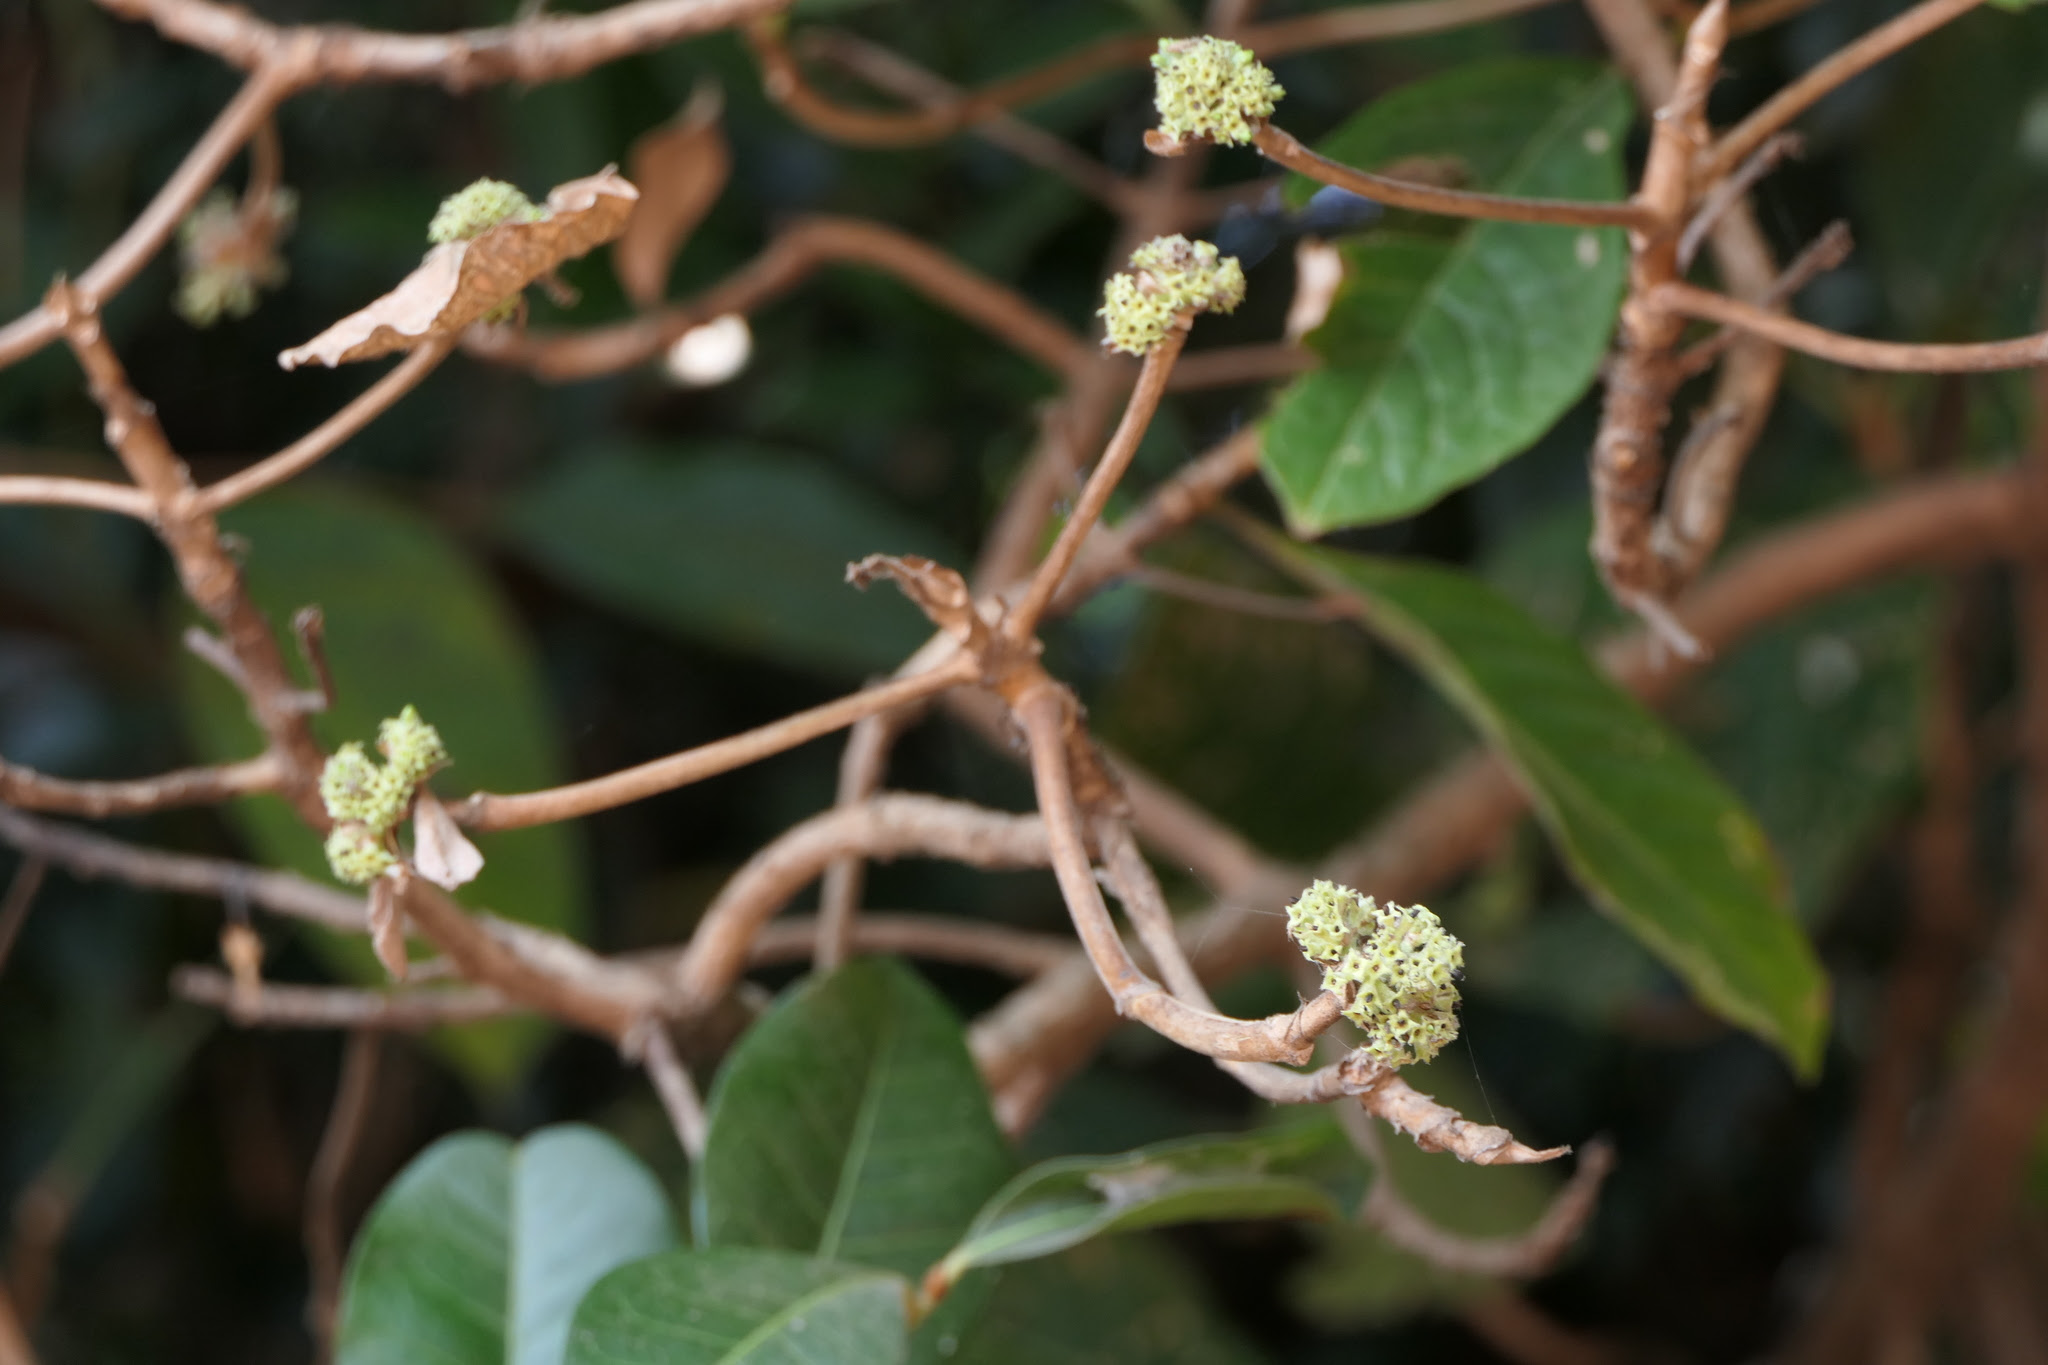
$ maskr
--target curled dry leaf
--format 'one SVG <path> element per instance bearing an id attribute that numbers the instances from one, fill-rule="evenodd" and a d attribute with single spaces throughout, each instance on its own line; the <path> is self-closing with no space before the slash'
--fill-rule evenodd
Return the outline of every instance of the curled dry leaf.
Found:
<path id="1" fill-rule="evenodd" d="M 617 237 L 624 229 L 639 193 L 633 184 L 611 169 L 555 187 L 546 200 L 544 217 L 532 222 L 504 221 L 470 239 L 436 246 L 393 291 L 340 321 L 304 345 L 281 353 L 279 363 L 287 370 L 312 361 L 331 366 L 411 349 L 430 337 L 454 333 L 480 319 L 557 266 Z"/>
<path id="2" fill-rule="evenodd" d="M 979 647 L 986 637 L 986 624 L 977 611 L 968 584 L 958 572 L 924 556 L 872 554 L 847 566 L 846 579 L 861 591 L 880 579 L 893 582 L 936 625 L 970 647 Z"/>
<path id="3" fill-rule="evenodd" d="M 413 812 L 413 867 L 420 875 L 446 890 L 453 890 L 475 878 L 485 864 L 482 854 L 464 835 L 447 809 L 431 791 L 423 786 L 418 791 Z"/>
<path id="4" fill-rule="evenodd" d="M 399 906 L 402 873 L 378 876 L 369 886 L 367 920 L 373 948 L 378 959 L 394 980 L 402 981 L 407 977 L 408 964 L 402 915 Z"/>
<path id="5" fill-rule="evenodd" d="M 1297 344 L 1309 333 L 1320 327 L 1326 319 L 1344 275 L 1343 257 L 1336 246 L 1314 238 L 1303 238 L 1296 247 L 1296 286 L 1284 326 L 1285 340 Z"/>
<path id="6" fill-rule="evenodd" d="M 628 167 L 641 195 L 612 251 L 614 270 L 628 298 L 642 308 L 659 303 L 665 294 L 669 270 L 677 254 L 720 195 L 731 171 L 731 155 L 721 126 L 722 95 L 716 85 L 705 84 L 694 93 L 679 118 L 642 136 L 629 152 Z"/>

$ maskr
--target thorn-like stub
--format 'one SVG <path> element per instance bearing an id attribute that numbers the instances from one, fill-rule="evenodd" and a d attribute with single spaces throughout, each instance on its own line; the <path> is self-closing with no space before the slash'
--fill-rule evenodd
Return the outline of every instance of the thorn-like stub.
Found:
<path id="1" fill-rule="evenodd" d="M 1097 313 L 1105 322 L 1104 345 L 1111 350 L 1142 356 L 1199 312 L 1231 313 L 1245 297 L 1245 277 L 1237 258 L 1222 256 L 1213 244 L 1176 235 L 1156 238 L 1135 250 L 1130 259 L 1131 271 L 1112 276 L 1105 289 L 1105 302 Z"/>
<path id="2" fill-rule="evenodd" d="M 1204 37 L 1162 40 L 1151 61 L 1156 74 L 1155 98 L 1161 143 L 1175 150 L 1165 152 L 1148 137 L 1147 146 L 1159 154 L 1174 154 L 1184 142 L 1207 141 L 1235 146 L 1250 143 L 1285 91 L 1251 51 L 1227 39 Z"/>

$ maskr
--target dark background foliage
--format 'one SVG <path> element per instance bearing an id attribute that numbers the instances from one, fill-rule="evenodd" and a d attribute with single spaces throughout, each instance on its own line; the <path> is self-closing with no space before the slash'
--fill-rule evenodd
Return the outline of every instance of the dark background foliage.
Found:
<path id="1" fill-rule="evenodd" d="M 591 775 L 771 719 L 889 666 L 919 626 L 898 602 L 851 598 L 830 568 L 837 547 L 971 552 L 1029 444 L 1052 378 L 886 277 L 834 267 L 754 318 L 755 360 L 727 386 L 681 391 L 650 369 L 557 388 L 458 357 L 303 485 L 357 507 L 476 575 L 446 628 L 501 616 L 510 708 L 533 719 L 535 770 Z M 1834 978 L 1838 1023 L 1823 1079 L 1802 1089 L 1764 1046 L 1713 1023 L 1581 899 L 1529 830 L 1438 907 L 1472 946 L 1464 1041 L 1436 1070 L 1536 1144 L 1613 1134 L 1623 1158 L 1582 1254 L 1536 1293 L 1556 1315 L 1707 1362 L 1749 1357 L 1798 1313 L 1844 1210 L 1854 1087 L 1902 913 L 1900 834 L 1912 811 L 1940 593 L 1924 582 L 1861 592 L 1778 628 L 1719 662 L 1675 712 L 1771 831 Z M 1110 220 L 1069 187 L 968 137 L 904 153 L 830 146 L 769 107 L 741 44 L 717 35 L 537 90 L 365 88 L 307 95 L 281 116 L 286 181 L 301 194 L 289 282 L 249 320 L 196 332 L 168 308 L 175 266 L 160 259 L 108 310 L 112 339 L 203 479 L 292 440 L 360 388 L 361 373 L 279 372 L 270 358 L 381 292 L 414 262 L 438 199 L 480 174 L 540 189 L 615 161 L 707 80 L 723 88 L 735 176 L 674 270 L 676 295 L 719 279 L 800 211 L 870 215 L 918 234 L 1083 326 L 1103 278 Z M 299 1203 L 339 1063 L 334 1037 L 240 1031 L 166 999 L 169 967 L 213 955 L 219 907 L 53 877 L 0 983 L 0 1206 L 13 1209 L 14 1268 L 43 1267 L 50 1362 L 306 1360 Z M 1867 334 L 1938 341 L 2024 332 L 2039 309 L 2048 167 L 2048 13 L 1971 15 L 1831 97 L 1806 120 L 1809 153 L 1759 191 L 1761 220 L 1785 257 L 1836 216 L 1854 224 L 1861 249 L 1803 301 L 1814 320 Z M 1107 736 L 1278 856 L 1310 857 L 1351 833 L 1467 738 L 1425 687 L 1354 631 L 1229 615 L 1119 586 L 1056 632 L 1053 651 Z M 205 756 L 211 726 L 177 646 L 176 582 L 142 527 L 85 513 L 0 508 L 0 754 L 67 776 L 140 774 Z M 0 311 L 11 317 L 113 239 L 233 91 L 231 73 L 81 0 L 0 0 Z M 762 841 L 831 800 L 837 744 L 825 743 L 591 820 L 533 856 L 560 885 L 532 907 L 608 952 L 679 940 L 720 878 Z M 2026 427 L 2024 379 L 1859 379 L 1798 361 L 1747 480 L 1737 536 L 1931 464 L 2003 459 Z M 595 1043 L 554 1033 L 459 1047 L 391 1046 L 349 1203 L 358 1210 L 413 1151 L 452 1126 L 591 1119 L 680 1179 L 681 1160 L 644 1084 Z M 1385 1303 L 1373 1325 L 1343 1325 L 1298 1286 L 1335 1254 L 1285 1227 L 1252 1223 L 1177 1233 L 1131 1282 L 1165 1302 L 1192 1286 L 1272 1362 L 1486 1357 L 1439 1289 L 1353 1268 Z M 1558 627 L 1591 630 L 1608 618 L 1584 559 L 1588 403 L 1528 455 L 1415 519 L 1338 540 L 1481 566 Z M 967 85 L 1174 11 L 1173 0 L 895 0 L 829 15 Z M 1251 1121 L 1251 1100 L 1198 1059 L 1133 1031 L 1069 1088 L 1027 1143 L 1031 1155 L 1100 1150 Z M 1381 92 L 1479 56 L 1600 53 L 1584 17 L 1566 5 L 1457 34 L 1300 56 L 1278 63 L 1293 131 L 1314 137 Z M 76 473 L 111 467 L 71 358 L 55 348 L 0 375 L 0 462 Z M 1057 929 L 1065 919 L 1050 878 L 908 865 L 876 869 L 868 902 Z M 1895 8 L 1883 0 L 1829 0 L 1734 47 L 1714 109 L 1734 114 Z M 1135 71 L 1095 80 L 1030 113 L 1121 171 L 1139 172 L 1148 86 Z M 1014 764 L 940 721 L 902 746 L 894 781 L 1021 808 L 1028 792 Z M 821 573 L 787 575 L 733 611 L 729 583 L 663 574 L 665 542 L 755 554 L 830 544 Z M 507 21 L 509 10 L 469 0 L 273 1 L 266 17 L 434 30 Z M 317 577 L 334 622 L 419 585 L 323 560 L 271 512 L 250 556 Z M 1139 458 L 1138 486 L 1263 410 L 1251 388 L 1175 400 Z M 1962 631 L 1976 706 L 1994 725 L 2009 684 L 1996 582 L 1967 584 Z M 169 813 L 116 831 L 155 844 L 272 858 L 249 818 Z M 1291 285 L 1285 244 L 1252 268 L 1250 307 L 1201 329 L 1200 345 L 1271 337 Z M 1227 538 L 1197 530 L 1157 556 L 1185 570 L 1261 586 L 1264 572 Z M 570 315 L 537 302 L 536 321 L 581 325 L 625 311 L 602 251 L 566 271 L 585 299 Z M 275 976 L 321 980 L 334 968 L 318 945 L 266 925 Z M 403 677 L 426 645 L 387 633 L 364 645 L 363 676 Z M 928 973 L 964 1012 L 992 1003 L 1002 983 L 960 969 Z M 1241 1012 L 1289 998 L 1279 978 L 1242 982 L 1225 1002 Z M 1215 181 L 1265 174 L 1251 153 L 1220 154 Z M 2003 824 L 1986 821 L 1986 867 L 2001 878 Z M 624 567 L 605 584 L 576 569 L 595 555 Z M 1498 1197 L 1451 1188 L 1447 1216 Z M 52 1208 L 69 1211 L 54 1249 L 38 1239 Z"/>

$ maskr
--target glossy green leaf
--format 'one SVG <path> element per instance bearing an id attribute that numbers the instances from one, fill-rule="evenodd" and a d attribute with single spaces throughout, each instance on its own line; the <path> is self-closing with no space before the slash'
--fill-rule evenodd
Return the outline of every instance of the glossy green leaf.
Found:
<path id="1" fill-rule="evenodd" d="M 1827 984 L 1814 952 L 1792 915 L 1782 878 L 1757 822 L 1722 781 L 1664 724 L 1593 668 L 1579 647 L 1545 631 L 1492 589 L 1464 574 L 1420 563 L 1388 561 L 1281 543 L 1275 547 L 1315 579 L 1356 602 L 1367 625 L 1432 680 L 1517 772 L 1540 818 L 1588 894 L 1682 978 L 1704 1005 L 1777 1046 L 1803 1076 L 1816 1073 L 1827 1026 Z"/>
<path id="2" fill-rule="evenodd" d="M 312 723 L 325 745 L 374 740 L 379 722 L 411 703 L 441 731 L 454 764 L 434 784 L 450 796 L 478 789 L 517 791 L 555 785 L 563 775 L 538 669 L 505 601 L 467 555 L 423 516 L 383 498 L 335 485 L 294 485 L 226 512 L 222 526 L 244 542 L 248 588 L 283 639 L 298 608 L 317 604 L 325 613 L 327 651 L 338 691 L 334 707 Z M 571 826 L 558 825 L 476 836 L 487 865 L 462 899 L 504 915 L 576 935 L 583 925 L 581 845 Z M 240 696 L 212 670 L 188 657 L 182 666 L 184 715 L 196 749 L 211 761 L 247 757 L 260 744 Z M 262 859 L 328 881 L 320 840 L 276 798 L 257 797 L 230 806 L 231 817 Z M 504 1085 L 516 1075 L 542 1033 L 534 1021 L 502 1021 L 442 1031 L 452 1054 L 479 1082 Z M 318 940 L 343 969 L 371 982 L 385 979 L 363 940 L 322 934 Z"/>
<path id="3" fill-rule="evenodd" d="M 615 1267 L 672 1247 L 677 1239 L 666 1196 L 651 1174 L 617 1142 L 586 1126 L 564 1125 L 543 1129 L 516 1146 L 498 1135 L 471 1131 L 442 1139 L 416 1158 L 380 1198 L 351 1252 L 337 1335 L 336 1365 L 554 1365 L 561 1360 L 573 1312 L 591 1286 Z"/>
<path id="4" fill-rule="evenodd" d="M 953 1343 L 940 1343 L 940 1358 L 966 1365 L 1237 1365 L 1257 1365 L 1262 1358 L 1218 1310 L 1215 1292 L 1168 1248 L 1145 1234 L 1086 1243 L 1059 1255 L 978 1273 L 996 1278 L 987 1308 Z"/>
<path id="5" fill-rule="evenodd" d="M 898 592 L 858 592 L 845 583 L 845 565 L 874 552 L 950 557 L 943 540 L 817 459 L 760 449 L 729 448 L 691 454 L 645 449 L 612 449 L 576 454 L 510 503 L 502 522 L 513 544 L 561 582 L 625 613 L 729 649 L 838 676 L 890 670 L 927 638 L 931 626 Z"/>
<path id="6" fill-rule="evenodd" d="M 1249 1218 L 1339 1216 L 1330 1194 L 1318 1183 L 1296 1172 L 1303 1161 L 1342 1139 L 1333 1126 L 1318 1124 L 1240 1135 L 1213 1135 L 1175 1140 L 1108 1157 L 1076 1156 L 1045 1161 L 1018 1175 L 984 1206 L 963 1238 L 943 1262 L 948 1281 L 976 1268 L 1044 1257 L 1102 1235 L 1176 1223 Z"/>
<path id="7" fill-rule="evenodd" d="M 887 1365 L 905 1360 L 907 1283 L 898 1276 L 779 1251 L 731 1248 L 673 1251 L 614 1270 L 589 1293 L 576 1313 L 564 1365 Z"/>
<path id="8" fill-rule="evenodd" d="M 742 1039 L 719 1073 L 709 1103 L 709 1135 L 692 1196 L 699 1245 L 775 1247 L 918 1275 L 943 1256 L 1013 1166 L 957 1022 L 946 1005 L 911 970 L 890 959 L 861 959 L 825 978 L 800 983 Z"/>
<path id="9" fill-rule="evenodd" d="M 1308 341 L 1325 356 L 1325 368 L 1297 379 L 1280 396 L 1264 427 L 1262 463 L 1291 524 L 1303 534 L 1403 517 L 1484 474 L 1534 441 L 1585 391 L 1605 352 L 1625 278 L 1625 243 L 1621 231 L 1473 221 L 1445 233 L 1425 232 L 1407 217 L 1344 245 L 1347 275 L 1325 323 Z M 1500 193 L 1582 200 L 1618 200 L 1625 187 L 1620 151 L 1632 107 L 1623 82 L 1600 67 L 1559 60 L 1515 59 L 1469 64 L 1378 100 L 1319 146 L 1326 155 L 1370 170 L 1406 157 L 1450 158 L 1463 167 L 1467 186 Z M 1293 182 L 1297 201 L 1309 186 Z"/>

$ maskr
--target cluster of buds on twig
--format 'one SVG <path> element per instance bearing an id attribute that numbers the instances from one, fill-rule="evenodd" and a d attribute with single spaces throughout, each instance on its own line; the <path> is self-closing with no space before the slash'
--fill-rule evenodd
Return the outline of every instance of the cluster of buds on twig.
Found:
<path id="1" fill-rule="evenodd" d="M 1222 256 L 1214 245 L 1176 235 L 1155 238 L 1132 253 L 1129 272 L 1114 275 L 1106 286 L 1104 303 L 1097 313 L 1105 322 L 1104 346 L 1112 350 L 1141 356 L 1162 341 L 1175 326 L 1184 326 L 1197 312 L 1231 313 L 1245 297 L 1245 277 L 1237 258 Z"/>
<path id="2" fill-rule="evenodd" d="M 1156 74 L 1155 101 L 1160 126 L 1146 134 L 1147 149 L 1160 156 L 1177 155 L 1193 143 L 1206 141 L 1227 146 L 1251 143 L 1261 124 L 1270 117 L 1285 91 L 1249 50 L 1228 40 L 1206 36 L 1182 39 L 1162 39 L 1151 61 Z"/>
<path id="3" fill-rule="evenodd" d="M 181 272 L 175 303 L 177 312 L 195 327 L 208 328 L 222 317 L 243 318 L 255 311 L 261 290 L 278 288 L 289 274 L 277 246 L 296 221 L 297 196 L 287 188 L 275 188 L 237 200 L 231 192 L 218 188 L 188 214 L 178 226 Z"/>
<path id="4" fill-rule="evenodd" d="M 1364 1051 L 1391 1068 L 1429 1060 L 1457 1036 L 1458 978 L 1463 968 L 1463 946 L 1428 908 L 1377 904 L 1373 898 L 1327 881 L 1317 881 L 1287 909 L 1289 932 L 1309 960 L 1323 969 L 1323 988 L 1347 1000 L 1343 1013 L 1365 1033 Z"/>
<path id="5" fill-rule="evenodd" d="M 360 743 L 343 744 L 326 762 L 320 780 L 320 794 L 329 815 L 335 822 L 324 849 L 335 876 L 345 882 L 364 886 L 398 865 L 394 844 L 396 829 L 411 808 L 418 785 L 450 760 L 437 730 L 423 721 L 414 707 L 408 705 L 397 718 L 384 720 L 380 726 L 378 749 L 386 761 L 381 765 L 367 755 Z"/>

